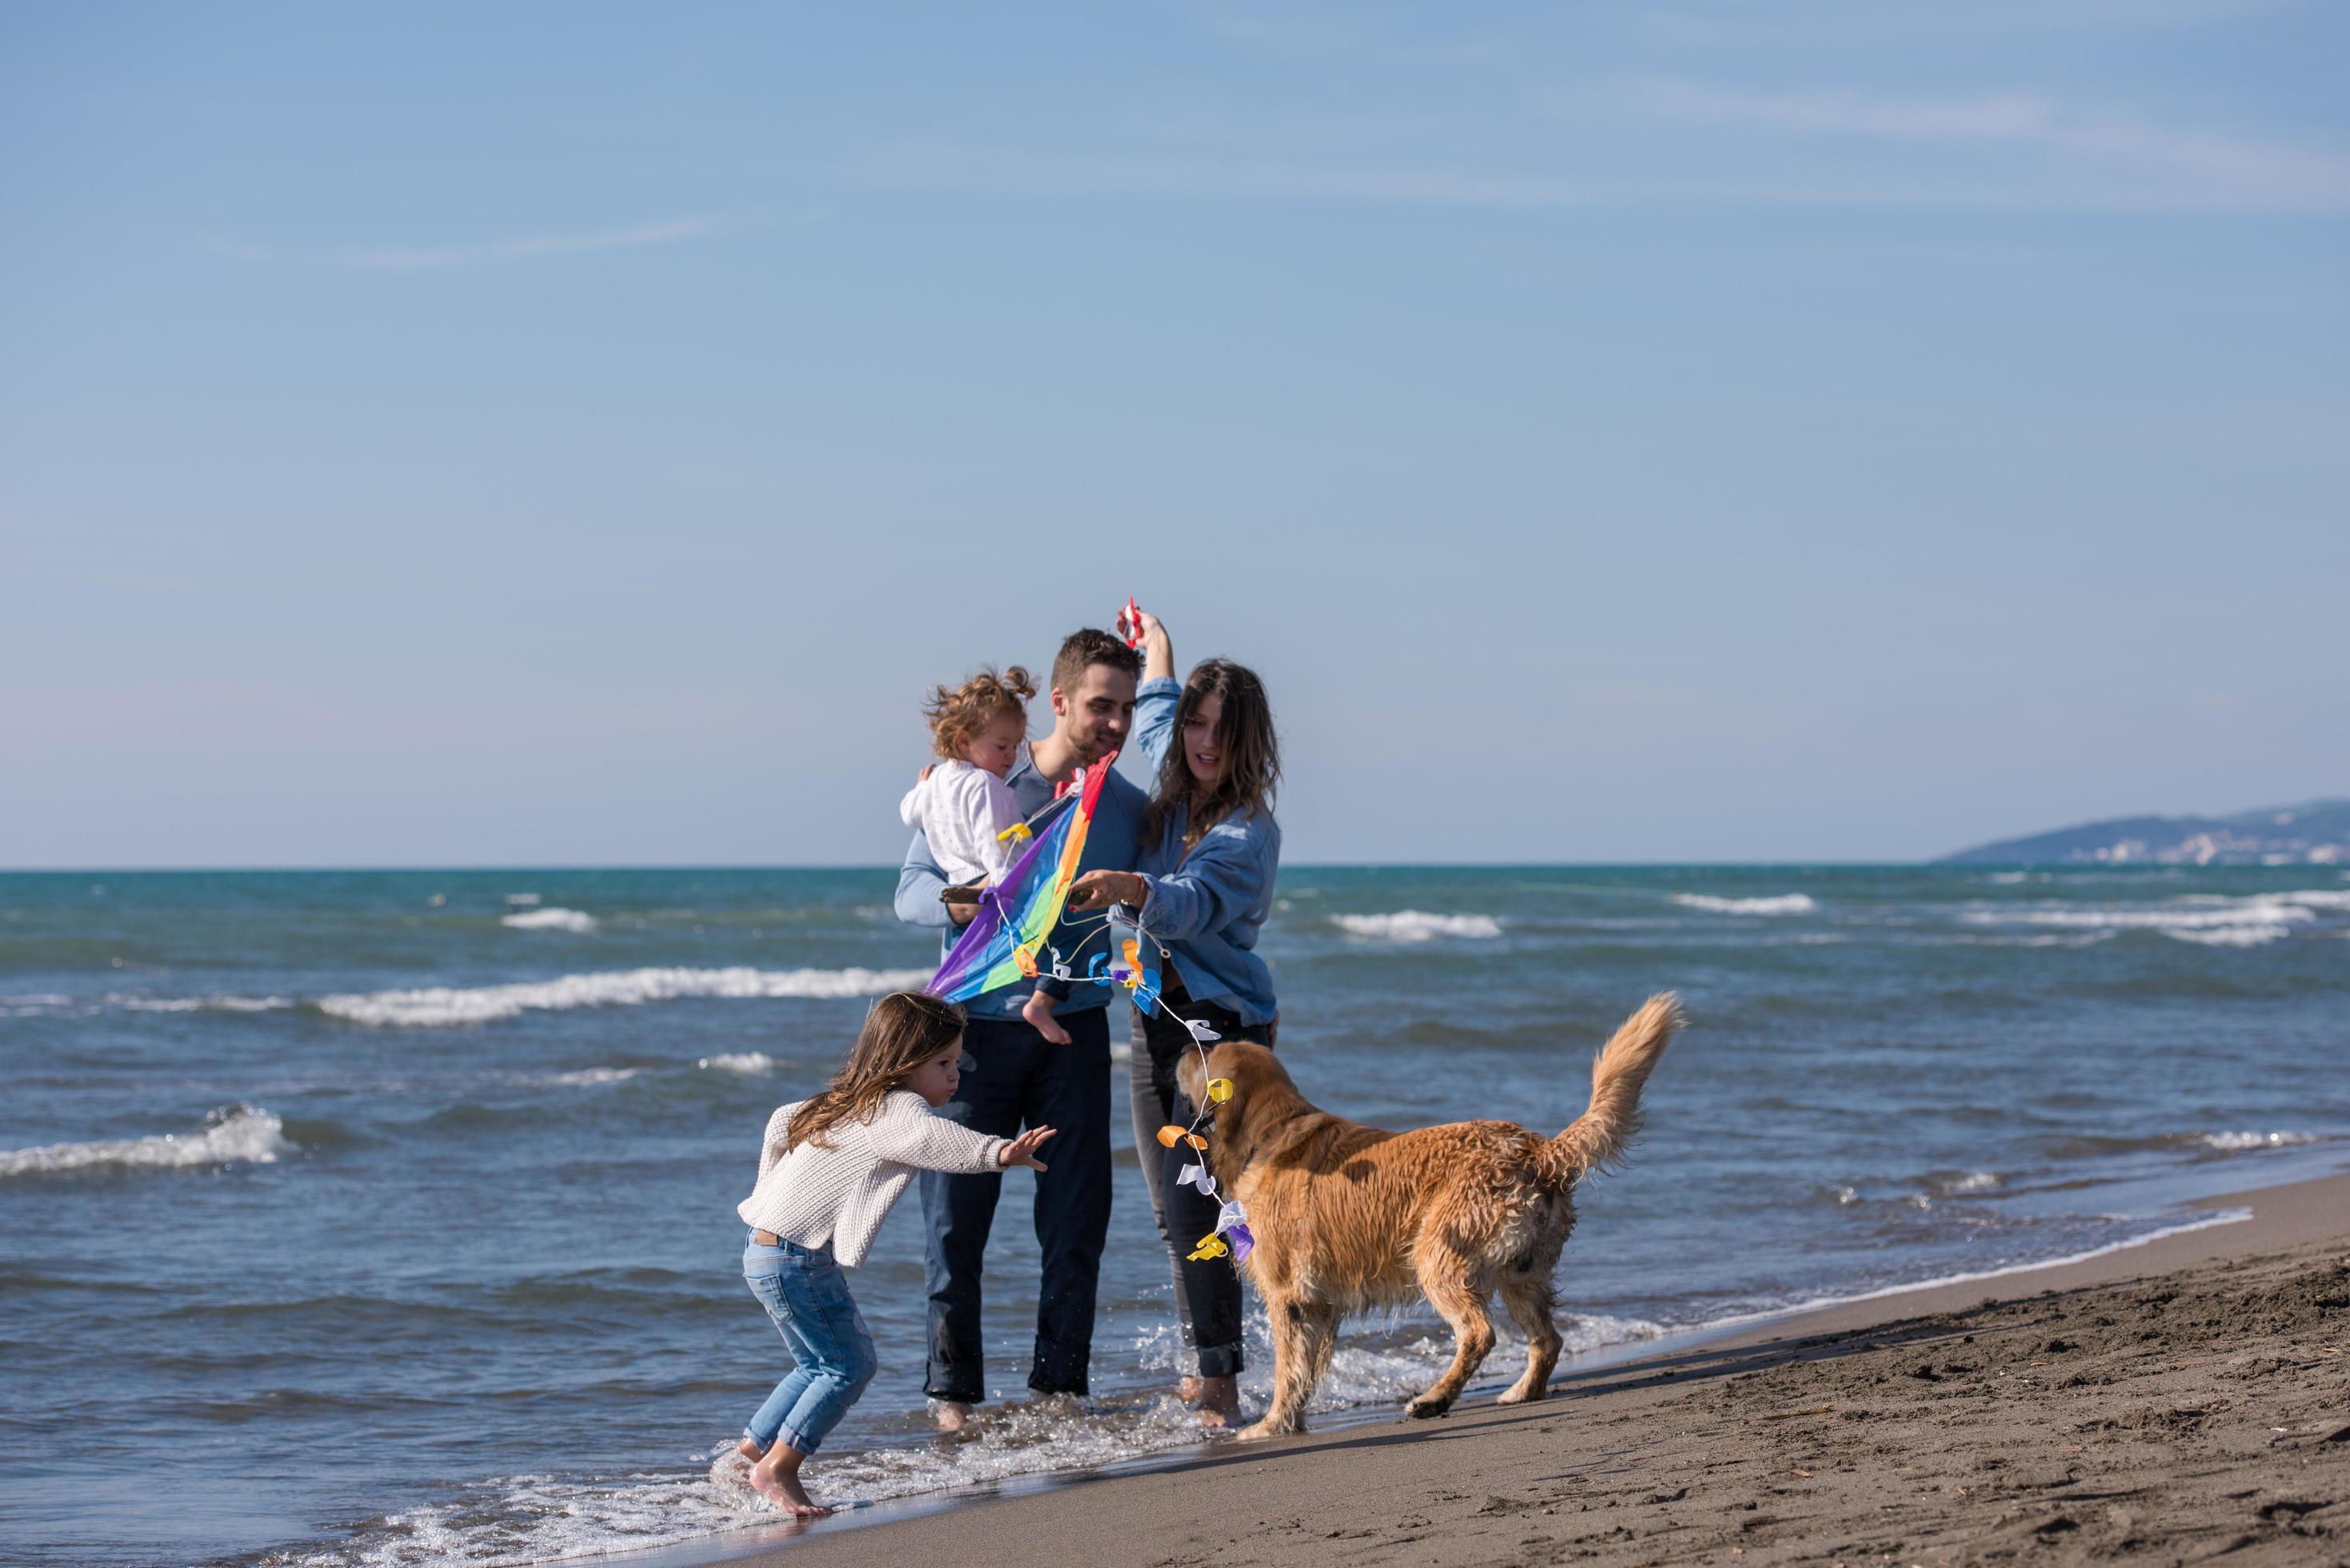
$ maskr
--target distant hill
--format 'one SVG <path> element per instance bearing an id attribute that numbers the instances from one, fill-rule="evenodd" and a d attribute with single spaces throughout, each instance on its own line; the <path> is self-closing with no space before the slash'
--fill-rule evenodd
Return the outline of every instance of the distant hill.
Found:
<path id="1" fill-rule="evenodd" d="M 2117 818 L 1987 844 L 1942 857 L 1939 863 L 2183 864 L 2313 864 L 2350 866 L 2350 800 L 2334 798 L 2294 806 L 2254 810 L 2220 818 L 2143 816 Z"/>

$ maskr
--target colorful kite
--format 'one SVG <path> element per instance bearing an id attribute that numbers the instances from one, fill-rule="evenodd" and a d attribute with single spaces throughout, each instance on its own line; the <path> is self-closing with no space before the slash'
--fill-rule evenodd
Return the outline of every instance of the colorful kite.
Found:
<path id="1" fill-rule="evenodd" d="M 1039 976 L 1039 961 L 1060 918 L 1075 879 L 1096 805 L 1117 754 L 1112 753 L 1085 771 L 1074 803 L 1032 840 L 1000 883 L 982 890 L 977 912 L 925 991 L 947 1002 L 958 1002 Z"/>

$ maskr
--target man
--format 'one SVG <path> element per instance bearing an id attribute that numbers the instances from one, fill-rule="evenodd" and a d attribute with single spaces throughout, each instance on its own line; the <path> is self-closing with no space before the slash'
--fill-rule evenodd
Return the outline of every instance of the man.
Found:
<path id="1" fill-rule="evenodd" d="M 1024 981 L 971 999 L 965 1041 L 967 1067 L 957 1096 L 937 1113 L 989 1136 L 1014 1137 L 1024 1126 L 1058 1128 L 1049 1169 L 1035 1179 L 1035 1226 L 1043 1251 L 1037 1329 L 1029 1386 L 1042 1394 L 1086 1394 L 1099 1265 L 1110 1212 L 1108 986 L 1079 985 L 1055 1014 L 1070 1043 L 1052 1045 L 1020 1015 L 1033 986 Z M 925 1386 L 943 1430 L 960 1430 L 983 1395 L 980 1272 L 1003 1179 L 924 1172 L 920 1189 L 928 1229 L 929 1354 Z M 1054 730 L 1035 741 L 1006 778 L 1024 818 L 1052 801 L 1055 788 L 1123 744 L 1131 721 L 1141 657 L 1108 633 L 1086 628 L 1064 640 L 1051 671 Z M 1137 786 L 1113 773 L 1097 801 L 1078 869 L 1131 870 L 1146 796 Z M 940 897 L 946 881 L 918 831 L 902 865 L 895 910 L 908 923 L 941 928 L 946 947 L 960 934 Z M 1071 954 L 1087 929 L 1064 926 L 1052 944 Z"/>

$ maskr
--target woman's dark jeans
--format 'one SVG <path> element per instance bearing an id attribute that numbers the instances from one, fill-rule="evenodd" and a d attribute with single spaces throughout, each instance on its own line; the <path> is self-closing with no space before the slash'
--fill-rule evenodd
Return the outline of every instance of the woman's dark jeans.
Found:
<path id="1" fill-rule="evenodd" d="M 1177 1179 L 1185 1163 L 1205 1163 L 1206 1155 L 1180 1141 L 1174 1149 L 1162 1148 L 1156 1137 L 1163 1125 L 1190 1126 L 1195 1112 L 1176 1085 L 1177 1064 L 1194 1048 L 1191 1033 L 1168 1010 L 1207 1023 L 1224 1039 L 1251 1038 L 1271 1044 L 1272 1026 L 1244 1026 L 1236 1014 L 1217 1005 L 1189 1001 L 1178 995 L 1147 1016 L 1138 1009 L 1132 1014 L 1129 1071 L 1137 1150 L 1160 1232 L 1169 1248 L 1178 1309 L 1186 1347 L 1195 1350 L 1201 1376 L 1235 1376 L 1242 1369 L 1242 1294 L 1239 1275 L 1231 1257 L 1194 1262 L 1187 1257 L 1215 1227 L 1221 1205 Z"/>

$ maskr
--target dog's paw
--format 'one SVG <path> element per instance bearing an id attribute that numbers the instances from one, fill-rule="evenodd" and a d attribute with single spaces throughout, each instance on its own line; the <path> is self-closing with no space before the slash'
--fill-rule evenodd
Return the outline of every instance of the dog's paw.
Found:
<path id="1" fill-rule="evenodd" d="M 1415 1418 L 1429 1418 L 1443 1416 L 1448 1412 L 1451 1403 L 1451 1399 L 1441 1399 L 1422 1396 L 1410 1400 L 1405 1407 L 1407 1416 Z"/>
<path id="2" fill-rule="evenodd" d="M 1235 1440 L 1243 1442 L 1257 1442 L 1285 1434 L 1292 1429 L 1274 1426 L 1268 1417 L 1238 1429 L 1233 1435 Z"/>
<path id="3" fill-rule="evenodd" d="M 1497 1397 L 1495 1402 L 1500 1405 L 1514 1405 L 1542 1399 L 1547 1389 L 1539 1386 L 1530 1390 L 1521 1386 L 1515 1386 Z"/>

